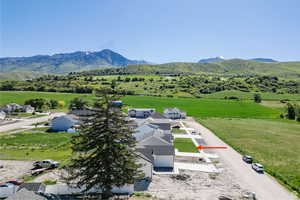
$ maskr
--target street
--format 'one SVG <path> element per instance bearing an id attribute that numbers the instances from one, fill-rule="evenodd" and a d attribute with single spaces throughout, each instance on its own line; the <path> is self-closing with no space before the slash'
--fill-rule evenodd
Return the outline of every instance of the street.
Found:
<path id="1" fill-rule="evenodd" d="M 60 115 L 65 115 L 65 113 L 53 113 L 50 115 L 37 118 L 33 118 L 25 119 L 18 121 L 14 123 L 4 125 L 0 126 L 0 132 L 5 132 L 20 128 L 25 127 L 23 126 L 28 126 L 32 124 L 42 122 L 47 121 L 55 117 L 62 116 Z"/>

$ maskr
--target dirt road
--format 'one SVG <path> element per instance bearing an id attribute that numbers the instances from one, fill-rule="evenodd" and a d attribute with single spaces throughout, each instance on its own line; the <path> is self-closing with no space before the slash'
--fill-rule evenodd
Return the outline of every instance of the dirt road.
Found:
<path id="1" fill-rule="evenodd" d="M 47 121 L 53 118 L 53 117 L 57 117 L 63 115 L 65 115 L 65 113 L 53 113 L 50 115 L 46 116 L 37 118 L 33 118 L 25 119 L 18 121 L 14 123 L 4 125 L 0 126 L 0 132 L 4 132 L 16 129 L 21 128 L 24 126 L 28 126 L 34 123 L 37 123 Z"/>
<path id="2" fill-rule="evenodd" d="M 228 165 L 228 166 L 239 180 L 239 184 L 243 187 L 255 192 L 258 200 L 297 200 L 298 198 L 278 183 L 274 178 L 267 174 L 259 174 L 252 170 L 251 166 L 242 161 L 242 156 L 232 148 L 216 136 L 209 130 L 203 126 L 192 119 L 190 118 L 183 121 L 190 127 L 195 129 L 201 133 L 207 145 L 212 146 L 224 146 L 229 147 L 225 150 L 215 150 L 224 164 Z"/>

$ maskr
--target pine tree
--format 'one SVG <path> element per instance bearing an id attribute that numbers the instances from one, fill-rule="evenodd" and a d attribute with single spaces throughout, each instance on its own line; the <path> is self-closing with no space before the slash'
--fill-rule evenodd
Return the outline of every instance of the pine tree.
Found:
<path id="1" fill-rule="evenodd" d="M 128 127 L 124 115 L 119 108 L 116 108 L 111 102 L 116 99 L 116 96 L 110 96 L 105 92 L 100 94 L 94 108 L 89 109 L 94 113 L 84 120 L 79 133 L 72 138 L 72 147 L 73 155 L 70 163 L 67 167 L 69 174 L 67 180 L 70 182 L 76 183 L 78 187 L 86 186 L 86 191 L 94 187 L 100 187 L 103 191 L 102 196 L 103 200 L 108 198 L 113 195 L 111 191 L 114 186 L 119 187 L 128 184 L 132 184 L 136 180 L 142 177 L 143 175 L 139 168 L 141 167 L 137 162 L 137 157 L 134 150 L 136 141 L 133 135 L 133 130 Z"/>

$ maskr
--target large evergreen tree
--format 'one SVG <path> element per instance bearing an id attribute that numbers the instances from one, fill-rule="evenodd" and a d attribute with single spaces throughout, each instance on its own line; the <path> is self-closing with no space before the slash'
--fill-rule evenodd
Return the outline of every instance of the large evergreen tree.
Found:
<path id="1" fill-rule="evenodd" d="M 79 134 L 74 136 L 72 139 L 72 147 L 73 155 L 70 163 L 67 167 L 69 173 L 67 180 L 74 183 L 75 182 L 79 187 L 86 186 L 86 191 L 93 187 L 100 187 L 103 191 L 102 198 L 106 199 L 112 195 L 111 191 L 114 186 L 122 186 L 126 184 L 132 184 L 136 180 L 142 177 L 142 173 L 139 169 L 140 165 L 137 162 L 137 157 L 135 154 L 135 145 L 136 141 L 133 135 L 133 130 L 128 127 L 127 122 L 124 115 L 119 108 L 116 108 L 111 102 L 117 99 L 116 96 L 111 96 L 102 91 L 102 94 L 98 94 L 98 99 L 94 107 L 90 109 L 93 113 L 88 119 L 84 119 Z"/>

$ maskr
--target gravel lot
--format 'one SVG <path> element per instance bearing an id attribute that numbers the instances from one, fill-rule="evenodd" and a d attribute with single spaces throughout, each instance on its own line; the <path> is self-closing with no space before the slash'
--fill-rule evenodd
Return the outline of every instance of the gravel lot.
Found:
<path id="1" fill-rule="evenodd" d="M 4 160 L 0 160 L 0 165 L 4 167 L 2 168 L 0 168 L 0 182 L 8 181 L 8 180 L 16 178 L 20 178 L 30 171 L 30 170 L 32 167 L 32 161 L 22 161 Z"/>

